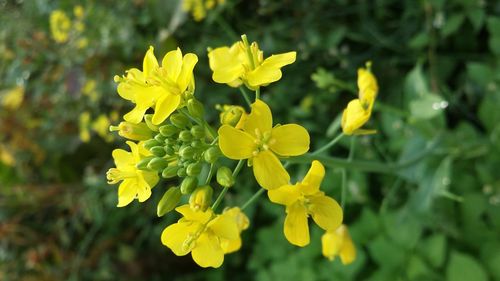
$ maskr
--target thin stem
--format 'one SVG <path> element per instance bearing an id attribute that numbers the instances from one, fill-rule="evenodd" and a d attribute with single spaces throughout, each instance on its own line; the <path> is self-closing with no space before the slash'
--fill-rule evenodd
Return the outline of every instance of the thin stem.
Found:
<path id="1" fill-rule="evenodd" d="M 234 178 L 238 175 L 242 168 L 245 162 L 245 160 L 240 160 L 237 165 L 233 171 L 232 176 Z"/>
<path id="2" fill-rule="evenodd" d="M 309 154 L 314 155 L 316 155 L 324 151 L 329 149 L 331 147 L 335 145 L 344 135 L 345 134 L 341 133 L 335 138 L 331 141 L 322 147 L 311 153 Z"/>
<path id="3" fill-rule="evenodd" d="M 205 185 L 208 185 L 210 182 L 214 174 L 215 170 L 215 165 L 213 162 L 210 166 L 210 169 L 205 182 Z"/>
<path id="4" fill-rule="evenodd" d="M 215 211 L 222 201 L 229 188 L 230 187 L 224 187 L 220 194 L 219 195 L 216 200 L 213 204 L 211 208 L 214 212 Z M 237 175 L 238 175 L 242 168 L 244 164 L 245 160 L 240 160 L 237 165 L 233 171 L 232 175 L 234 179 Z"/>
<path id="5" fill-rule="evenodd" d="M 344 211 L 345 213 L 345 209 L 346 191 L 346 183 L 347 173 L 345 168 L 342 168 L 341 171 L 341 207 Z"/>
<path id="6" fill-rule="evenodd" d="M 239 89 L 243 96 L 249 108 L 251 108 L 251 101 L 248 95 L 248 94 L 243 86 L 240 86 Z"/>
<path id="7" fill-rule="evenodd" d="M 260 99 L 260 87 L 258 87 L 255 92 L 255 100 L 258 101 L 256 100 Z"/>
<path id="8" fill-rule="evenodd" d="M 266 189 L 260 188 L 257 192 L 242 205 L 241 210 L 243 210 L 253 203 L 265 190 Z"/>

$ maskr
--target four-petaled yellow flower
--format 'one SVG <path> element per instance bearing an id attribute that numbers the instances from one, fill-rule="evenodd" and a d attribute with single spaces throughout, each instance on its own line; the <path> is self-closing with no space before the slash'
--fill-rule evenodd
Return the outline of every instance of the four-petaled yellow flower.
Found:
<path id="1" fill-rule="evenodd" d="M 181 103 L 182 94 L 190 87 L 194 88 L 193 70 L 198 60 L 195 54 L 189 53 L 183 56 L 179 48 L 169 52 L 163 57 L 161 68 L 154 54 L 154 48 L 150 47 L 145 56 L 143 62 L 143 72 L 135 68 L 128 70 L 126 76 L 122 77 L 115 76 L 115 81 L 119 82 L 118 88 L 118 92 L 121 97 L 136 104 L 135 108 L 124 116 L 125 121 L 137 124 L 142 121 L 144 115 L 147 110 L 154 107 L 154 111 L 152 123 L 156 125 L 161 124 L 173 112 L 178 108 Z"/>
<path id="2" fill-rule="evenodd" d="M 289 183 L 290 177 L 277 156 L 296 156 L 306 153 L 309 149 L 310 139 L 307 130 L 301 126 L 294 124 L 279 125 L 272 127 L 273 120 L 270 108 L 262 100 L 257 100 L 252 106 L 251 112 L 244 123 L 243 130 L 239 130 L 229 125 L 224 125 L 220 127 L 218 131 L 219 137 L 219 145 L 222 152 L 228 158 L 237 160 L 248 159 L 253 168 L 254 175 L 259 185 L 268 190 L 277 188 L 281 186 Z"/>
<path id="3" fill-rule="evenodd" d="M 108 184 L 115 184 L 121 181 L 118 191 L 118 207 L 122 207 L 127 205 L 132 202 L 135 198 L 138 198 L 139 202 L 145 202 L 151 195 L 151 188 L 155 186 L 159 180 L 159 177 L 156 171 L 146 171 L 137 169 L 136 164 L 145 156 L 151 155 L 147 150 L 140 145 L 130 141 L 125 142 L 129 145 L 131 152 L 120 149 L 113 150 L 112 154 L 116 167 L 108 170 L 107 174 Z"/>
<path id="4" fill-rule="evenodd" d="M 208 55 L 210 67 L 213 72 L 212 78 L 215 82 L 226 84 L 233 87 L 237 87 L 244 83 L 249 89 L 255 89 L 279 80 L 282 76 L 281 67 L 294 63 L 296 59 L 296 52 L 289 52 L 270 56 L 264 60 L 263 53 L 259 48 L 256 42 L 249 45 L 244 34 L 242 37 L 243 41 L 239 41 L 235 43 L 230 47 L 220 47 L 210 51 Z"/>
<path id="5" fill-rule="evenodd" d="M 277 189 L 268 191 L 269 198 L 272 202 L 286 206 L 286 212 L 287 214 L 284 225 L 284 232 L 285 236 L 290 243 L 302 247 L 310 243 L 308 220 L 308 216 L 311 215 L 316 224 L 325 230 L 334 230 L 341 224 L 343 217 L 343 211 L 337 202 L 323 193 L 319 189 L 325 173 L 324 166 L 317 160 L 313 161 L 310 169 L 302 182 L 299 182 L 294 185 L 284 185 Z"/>
<path id="6" fill-rule="evenodd" d="M 369 69 L 371 64 L 367 62 L 368 69 L 362 68 L 358 69 L 358 80 L 357 82 L 359 90 L 359 97 L 349 102 L 346 109 L 344 110 L 341 123 L 344 134 L 348 135 L 357 134 L 370 134 L 376 131 L 372 130 L 359 129 L 370 119 L 373 107 L 378 91 L 378 85 L 375 77 Z"/>
<path id="7" fill-rule="evenodd" d="M 321 238 L 322 242 L 322 252 L 325 257 L 332 261 L 337 255 L 340 256 L 341 261 L 345 266 L 351 263 L 355 260 L 356 254 L 356 250 L 353 242 L 350 236 L 346 225 L 342 225 L 335 230 L 330 230 L 325 233 Z"/>
<path id="8" fill-rule="evenodd" d="M 245 230 L 249 227 L 249 220 L 247 216 L 242 212 L 240 208 L 236 207 L 224 210 L 223 214 L 228 216 L 235 221 L 237 226 L 240 233 Z M 242 242 L 240 235 L 237 239 L 231 240 L 221 239 L 221 245 L 225 254 L 235 252 L 241 248 Z"/>
<path id="9" fill-rule="evenodd" d="M 177 212 L 181 213 L 183 217 L 176 223 L 169 226 L 162 232 L 161 239 L 162 243 L 169 248 L 178 256 L 183 256 L 191 253 L 193 260 L 202 267 L 212 267 L 217 268 L 221 266 L 223 262 L 225 252 L 221 244 L 222 239 L 231 241 L 239 239 L 239 229 L 236 221 L 230 214 L 215 215 L 210 208 L 205 211 L 195 211 L 188 205 L 184 205 L 176 208 Z"/>

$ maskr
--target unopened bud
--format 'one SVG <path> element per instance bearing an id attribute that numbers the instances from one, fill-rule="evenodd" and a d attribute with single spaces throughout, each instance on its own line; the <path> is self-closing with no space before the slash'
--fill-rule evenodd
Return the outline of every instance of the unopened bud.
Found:
<path id="1" fill-rule="evenodd" d="M 193 147 L 187 146 L 185 147 L 184 147 L 179 150 L 179 154 L 182 158 L 187 159 L 191 159 L 193 158 L 195 153 L 195 149 Z"/>
<path id="2" fill-rule="evenodd" d="M 205 130 L 202 126 L 198 125 L 194 125 L 191 129 L 190 131 L 194 138 L 199 139 L 201 139 L 205 137 Z"/>
<path id="3" fill-rule="evenodd" d="M 209 163 L 215 163 L 220 156 L 221 156 L 221 152 L 218 146 L 212 146 L 204 152 L 203 156 L 205 161 Z"/>
<path id="4" fill-rule="evenodd" d="M 136 164 L 136 168 L 142 170 L 147 170 L 148 168 L 147 166 L 152 159 L 156 157 L 153 156 L 149 156 L 142 159 Z"/>
<path id="5" fill-rule="evenodd" d="M 232 126 L 239 129 L 242 128 L 247 117 L 247 113 L 245 112 L 244 108 L 240 106 L 230 105 L 225 105 L 221 107 L 223 108 L 218 108 L 223 111 L 220 114 L 220 120 L 221 124 L 224 124 Z"/>
<path id="6" fill-rule="evenodd" d="M 149 149 L 152 154 L 158 157 L 162 157 L 166 155 L 166 152 L 163 146 L 155 146 Z"/>
<path id="7" fill-rule="evenodd" d="M 195 188 L 197 187 L 198 183 L 198 181 L 196 177 L 193 177 L 189 176 L 185 178 L 184 179 L 181 184 L 181 193 L 184 194 L 188 194 L 192 193 Z"/>
<path id="8" fill-rule="evenodd" d="M 123 137 L 131 140 L 142 141 L 152 139 L 153 133 L 148 127 L 145 123 L 141 123 L 135 124 L 128 122 L 124 121 L 120 122 L 118 126 L 110 126 L 109 129 L 111 131 L 118 131 L 118 134 Z"/>
<path id="9" fill-rule="evenodd" d="M 164 143 L 165 139 L 166 139 L 165 136 L 161 135 L 162 134 L 158 134 L 153 138 L 156 140 L 161 144 Z"/>
<path id="10" fill-rule="evenodd" d="M 166 191 L 161 199 L 158 204 L 157 209 L 157 215 L 160 217 L 164 215 L 175 208 L 179 202 L 181 198 L 182 195 L 179 187 L 171 187 Z"/>
<path id="11" fill-rule="evenodd" d="M 143 145 L 143 147 L 149 150 L 150 149 L 153 147 L 161 145 L 161 143 L 154 139 L 150 139 L 150 140 L 145 141 Z"/>
<path id="12" fill-rule="evenodd" d="M 168 166 L 168 163 L 166 159 L 160 157 L 156 157 L 152 159 L 151 159 L 149 163 L 147 164 L 147 168 L 153 170 L 162 170 Z"/>
<path id="13" fill-rule="evenodd" d="M 178 128 L 182 129 L 184 128 L 190 123 L 188 117 L 185 116 L 179 113 L 175 113 L 177 114 L 172 114 L 169 119 L 172 124 Z"/>
<path id="14" fill-rule="evenodd" d="M 209 185 L 204 185 L 206 186 L 201 186 L 195 189 L 191 195 L 189 199 L 189 204 L 191 209 L 195 211 L 206 211 L 206 210 L 209 206 L 210 205 L 212 200 L 213 190 Z"/>
<path id="15" fill-rule="evenodd" d="M 186 171 L 187 175 L 192 176 L 196 176 L 201 173 L 202 168 L 202 164 L 198 162 L 194 163 L 192 163 L 187 166 Z"/>
<path id="16" fill-rule="evenodd" d="M 179 132 L 179 139 L 184 142 L 189 142 L 191 141 L 193 137 L 191 133 L 189 132 L 191 131 L 186 130 Z"/>
<path id="17" fill-rule="evenodd" d="M 217 171 L 216 179 L 219 184 L 224 187 L 230 187 L 234 185 L 234 179 L 232 175 L 232 171 L 227 167 L 225 166 L 221 166 Z"/>
<path id="18" fill-rule="evenodd" d="M 180 167 L 177 171 L 177 176 L 180 177 L 186 177 L 187 175 L 186 168 L 182 167 Z"/>
<path id="19" fill-rule="evenodd" d="M 146 114 L 144 117 L 145 122 L 149 129 L 150 129 L 155 132 L 157 132 L 159 131 L 158 126 L 154 125 L 152 122 L 152 120 L 153 114 Z"/>
<path id="20" fill-rule="evenodd" d="M 179 132 L 179 128 L 171 124 L 166 124 L 168 125 L 161 126 L 159 129 L 159 131 L 163 136 L 168 137 L 172 136 L 173 135 L 178 132 Z"/>
<path id="21" fill-rule="evenodd" d="M 193 117 L 197 118 L 202 119 L 204 114 L 204 108 L 202 103 L 197 100 L 193 98 L 187 102 L 187 107 L 189 112 Z"/>
<path id="22" fill-rule="evenodd" d="M 162 173 L 162 177 L 165 178 L 172 178 L 176 176 L 177 176 L 177 172 L 179 169 L 180 168 L 176 165 L 174 166 L 169 166 L 164 169 L 163 169 Z"/>

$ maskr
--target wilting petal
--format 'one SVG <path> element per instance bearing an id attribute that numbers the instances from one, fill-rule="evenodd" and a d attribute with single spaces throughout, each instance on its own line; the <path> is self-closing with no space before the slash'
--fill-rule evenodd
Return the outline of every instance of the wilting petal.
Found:
<path id="1" fill-rule="evenodd" d="M 255 137 L 255 138 L 260 139 L 264 133 L 270 132 L 272 128 L 272 122 L 273 122 L 271 110 L 267 104 L 260 100 L 256 100 L 251 106 L 251 112 L 248 116 L 245 122 L 244 126 L 244 130 Z"/>
<path id="2" fill-rule="evenodd" d="M 288 173 L 283 166 L 277 157 L 270 151 L 266 150 L 267 151 L 261 151 L 257 156 L 253 157 L 253 169 L 254 175 L 259 185 L 265 189 L 269 190 L 278 188 L 289 183 L 290 177 Z"/>
<path id="3" fill-rule="evenodd" d="M 270 148 L 276 153 L 282 156 L 295 156 L 300 155 L 305 153 L 309 150 L 310 138 L 307 130 L 303 127 L 299 125 L 295 124 L 285 124 L 287 125 L 277 126 L 272 129 L 271 140 L 269 143 Z"/>
<path id="4" fill-rule="evenodd" d="M 185 243 L 189 235 L 196 232 L 198 224 L 194 224 L 190 222 L 179 222 L 174 224 L 173 224 L 164 229 L 161 235 L 161 240 L 163 244 L 172 250 L 175 255 L 179 256 L 183 256 L 189 253 L 194 246 L 196 242 L 194 241 L 191 243 Z"/>
<path id="5" fill-rule="evenodd" d="M 180 95 L 166 94 L 156 103 L 155 110 L 154 114 L 152 118 L 152 122 L 155 126 L 160 124 L 166 119 L 176 110 L 180 103 L 181 98 Z"/>
<path id="6" fill-rule="evenodd" d="M 288 206 L 296 202 L 299 198 L 301 194 L 300 193 L 296 185 L 288 185 L 288 184 L 280 187 L 276 189 L 270 190 L 268 192 L 268 196 L 271 202 L 283 205 Z"/>
<path id="7" fill-rule="evenodd" d="M 342 209 L 338 203 L 333 199 L 327 196 L 321 194 L 310 198 L 310 203 L 309 212 L 316 223 L 320 227 L 325 230 L 335 230 L 341 225 L 343 217 L 343 213 Z"/>
<path id="8" fill-rule="evenodd" d="M 224 125 L 219 128 L 218 132 L 219 138 L 219 145 L 222 152 L 227 158 L 238 160 L 242 159 L 246 159 L 252 157 L 253 153 L 256 149 L 256 145 L 255 140 L 251 135 L 243 131 L 234 128 L 228 125 Z"/>
<path id="9" fill-rule="evenodd" d="M 214 236 L 204 233 L 199 236 L 196 242 L 196 246 L 193 248 L 192 253 L 193 260 L 199 265 L 204 268 L 209 267 L 217 268 L 221 266 L 223 262 L 224 258 L 224 254 L 222 249 L 218 238 Z"/>
<path id="10" fill-rule="evenodd" d="M 310 168 L 308 172 L 300 184 L 300 189 L 304 194 L 309 195 L 313 194 L 319 191 L 321 183 L 323 179 L 325 174 L 325 170 L 323 165 L 319 161 L 315 160 L 312 163 Z"/>
<path id="11" fill-rule="evenodd" d="M 286 208 L 287 214 L 284 225 L 284 232 L 285 236 L 290 243 L 294 245 L 302 247 L 308 245 L 310 241 L 309 233 L 308 220 L 307 212 L 305 207 L 299 201 Z"/>
<path id="12" fill-rule="evenodd" d="M 250 86 L 255 87 L 262 85 L 266 85 L 273 82 L 278 81 L 282 76 L 281 67 L 295 62 L 296 56 L 296 52 L 289 52 L 283 54 L 273 55 L 263 61 L 263 63 L 254 70 L 250 72 L 246 75 L 247 80 Z"/>
<path id="13" fill-rule="evenodd" d="M 344 110 L 341 123 L 344 134 L 349 135 L 353 134 L 356 130 L 362 127 L 369 119 L 371 115 L 371 106 L 362 104 L 359 99 L 354 99 L 348 103 L 348 107 Z"/>

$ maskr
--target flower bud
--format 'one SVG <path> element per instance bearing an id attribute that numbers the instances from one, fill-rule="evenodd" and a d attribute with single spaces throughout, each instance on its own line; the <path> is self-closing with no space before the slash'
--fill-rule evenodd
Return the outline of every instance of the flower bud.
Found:
<path id="1" fill-rule="evenodd" d="M 196 176 L 201 173 L 202 168 L 202 164 L 198 162 L 194 163 L 192 163 L 187 166 L 186 171 L 187 175 L 192 176 Z"/>
<path id="2" fill-rule="evenodd" d="M 143 145 L 143 147 L 149 150 L 150 149 L 153 147 L 161 145 L 161 143 L 154 139 L 150 139 L 150 140 L 145 141 Z"/>
<path id="3" fill-rule="evenodd" d="M 190 122 L 188 118 L 188 117 L 178 113 L 174 114 L 172 114 L 169 119 L 172 124 L 178 128 L 182 129 L 186 127 Z"/>
<path id="4" fill-rule="evenodd" d="M 206 211 L 206 210 L 209 206 L 210 205 L 212 200 L 213 190 L 209 185 L 204 185 L 206 186 L 201 186 L 195 189 L 191 195 L 189 199 L 189 204 L 191 209 L 195 211 Z"/>
<path id="5" fill-rule="evenodd" d="M 140 170 L 147 170 L 148 168 L 147 166 L 152 159 L 156 157 L 154 156 L 149 156 L 142 159 L 136 164 L 136 168 Z"/>
<path id="6" fill-rule="evenodd" d="M 161 144 L 162 143 L 164 143 L 166 138 L 162 135 L 161 134 L 157 134 L 154 138 L 156 140 Z"/>
<path id="7" fill-rule="evenodd" d="M 143 116 L 146 124 L 148 128 L 155 132 L 158 132 L 158 126 L 154 125 L 152 122 L 152 120 L 153 114 L 147 114 Z"/>
<path id="8" fill-rule="evenodd" d="M 161 134 L 166 137 L 169 137 L 173 135 L 179 131 L 179 129 L 175 126 L 171 124 L 166 124 L 168 125 L 161 126 L 159 129 L 160 134 Z"/>
<path id="9" fill-rule="evenodd" d="M 190 131 L 194 138 L 199 139 L 201 139 L 205 137 L 205 130 L 202 126 L 198 125 L 194 125 L 191 129 Z"/>
<path id="10" fill-rule="evenodd" d="M 123 137 L 132 140 L 139 141 L 148 140 L 153 137 L 153 133 L 148 127 L 145 123 L 141 123 L 135 124 L 128 122 L 124 121 L 120 122 L 118 126 L 110 126 L 109 129 L 111 131 L 118 131 L 118 134 Z"/>
<path id="11" fill-rule="evenodd" d="M 192 141 L 190 145 L 194 148 L 199 148 L 203 147 L 204 144 L 199 140 L 196 140 Z"/>
<path id="12" fill-rule="evenodd" d="M 153 170 L 162 170 L 168 166 L 168 162 L 164 158 L 156 157 L 152 159 L 151 159 L 149 163 L 147 164 L 147 168 Z"/>
<path id="13" fill-rule="evenodd" d="M 188 110 L 191 115 L 192 116 L 196 118 L 202 119 L 204 114 L 204 108 L 202 103 L 197 100 L 193 98 L 187 102 L 187 106 Z"/>
<path id="14" fill-rule="evenodd" d="M 247 113 L 245 112 L 244 108 L 240 106 L 230 105 L 225 105 L 220 108 L 222 111 L 220 114 L 220 120 L 221 124 L 226 124 L 234 127 L 238 129 L 242 128 L 247 117 Z"/>
<path id="15" fill-rule="evenodd" d="M 164 169 L 163 169 L 162 173 L 162 177 L 165 178 L 172 178 L 176 176 L 177 176 L 177 172 L 179 169 L 180 168 L 176 165 L 174 166 L 169 166 Z"/>
<path id="16" fill-rule="evenodd" d="M 212 146 L 204 152 L 203 156 L 205 161 L 209 163 L 215 163 L 220 156 L 221 156 L 221 152 L 218 146 Z"/>
<path id="17" fill-rule="evenodd" d="M 166 154 L 165 150 L 163 146 L 155 146 L 149 149 L 152 154 L 158 157 L 162 157 L 166 155 Z"/>
<path id="18" fill-rule="evenodd" d="M 175 151 L 173 148 L 174 147 L 169 146 L 165 146 L 164 149 L 166 153 L 166 155 L 170 156 L 174 155 Z"/>
<path id="19" fill-rule="evenodd" d="M 160 217 L 164 215 L 175 208 L 179 202 L 181 198 L 182 195 L 179 187 L 170 187 L 164 194 L 157 206 L 157 215 Z"/>
<path id="20" fill-rule="evenodd" d="M 230 187 L 234 185 L 234 179 L 232 175 L 232 171 L 227 167 L 225 166 L 221 166 L 217 171 L 216 179 L 219 184 L 224 187 Z"/>
<path id="21" fill-rule="evenodd" d="M 177 176 L 180 177 L 186 177 L 187 175 L 186 168 L 182 167 L 180 167 L 177 171 Z"/>
<path id="22" fill-rule="evenodd" d="M 193 177 L 189 176 L 185 178 L 184 179 L 181 184 L 181 193 L 184 194 L 188 194 L 192 193 L 195 188 L 197 187 L 198 181 L 196 177 Z"/>
<path id="23" fill-rule="evenodd" d="M 187 159 L 191 159 L 193 158 L 195 153 L 195 149 L 194 148 L 189 146 L 185 146 L 179 150 L 179 154 L 182 158 Z"/>
<path id="24" fill-rule="evenodd" d="M 186 130 L 184 130 L 179 133 L 179 139 L 184 142 L 189 142 L 191 141 L 193 136 L 191 135 L 190 131 Z"/>

